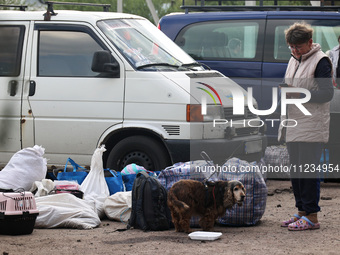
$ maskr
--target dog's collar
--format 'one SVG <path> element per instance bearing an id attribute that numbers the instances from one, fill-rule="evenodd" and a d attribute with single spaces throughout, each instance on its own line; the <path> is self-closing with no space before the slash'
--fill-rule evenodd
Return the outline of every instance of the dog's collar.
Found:
<path id="1" fill-rule="evenodd" d="M 206 192 L 206 196 L 205 201 L 206 206 L 208 205 L 209 191 L 207 182 L 205 180 L 204 184 Z M 216 186 L 214 182 L 214 185 L 210 185 L 213 186 L 212 192 L 214 203 L 214 208 L 216 211 L 216 203 L 215 192 L 215 188 Z"/>

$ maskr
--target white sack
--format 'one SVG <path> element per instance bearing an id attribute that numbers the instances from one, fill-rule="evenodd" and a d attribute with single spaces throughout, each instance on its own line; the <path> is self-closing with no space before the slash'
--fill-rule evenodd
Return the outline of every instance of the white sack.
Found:
<path id="1" fill-rule="evenodd" d="M 35 228 L 64 228 L 87 229 L 91 229 L 99 226 L 101 222 L 94 207 L 94 205 L 73 195 L 69 193 L 62 193 L 58 194 L 40 197 L 35 198 L 36 203 L 39 214 L 36 220 L 35 224 Z"/>
<path id="2" fill-rule="evenodd" d="M 106 198 L 110 196 L 109 190 L 105 179 L 102 158 L 103 152 L 107 151 L 106 150 L 104 145 L 100 146 L 102 147 L 96 149 L 92 157 L 90 171 L 81 185 L 80 190 L 84 192 L 84 199 L 88 201 L 92 201 L 95 203 L 99 218 L 104 218 L 105 214 L 103 207 L 103 204 Z"/>
<path id="3" fill-rule="evenodd" d="M 132 202 L 132 193 L 133 192 L 130 191 L 126 192 L 118 192 L 112 195 L 105 200 L 104 205 L 104 210 L 107 217 L 112 220 L 115 220 L 127 223 L 129 219 L 131 214 Z"/>
<path id="4" fill-rule="evenodd" d="M 29 191 L 35 181 L 40 181 L 46 177 L 47 169 L 47 162 L 46 158 L 41 157 L 44 155 L 45 149 L 40 146 L 36 145 L 33 148 L 29 147 L 21 150 L 15 153 L 10 160 L 6 166 L 0 172 L 0 188 L 5 189 L 11 189 L 15 190 L 20 189 L 24 189 L 25 191 Z"/>

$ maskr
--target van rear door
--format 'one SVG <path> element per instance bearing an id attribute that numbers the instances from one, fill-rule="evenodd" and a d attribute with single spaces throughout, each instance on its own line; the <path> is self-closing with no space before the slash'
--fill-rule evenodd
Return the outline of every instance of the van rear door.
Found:
<path id="1" fill-rule="evenodd" d="M 0 21 L 0 78 L 0 121 L 0 163 L 7 163 L 11 156 L 22 147 L 21 142 L 21 132 L 20 128 L 21 124 L 21 105 L 22 91 L 24 79 L 24 71 L 25 55 L 27 44 L 29 22 L 24 22 Z"/>

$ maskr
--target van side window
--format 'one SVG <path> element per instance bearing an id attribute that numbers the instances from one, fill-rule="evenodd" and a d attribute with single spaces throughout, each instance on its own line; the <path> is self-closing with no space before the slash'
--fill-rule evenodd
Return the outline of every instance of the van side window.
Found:
<path id="1" fill-rule="evenodd" d="M 236 22 L 228 20 L 229 21 L 217 21 L 201 22 L 189 25 L 180 32 L 175 41 L 179 46 L 196 60 L 214 60 L 237 59 L 255 60 L 258 45 L 259 29 L 260 25 L 258 21 L 248 21 Z"/>
<path id="2" fill-rule="evenodd" d="M 104 49 L 87 33 L 80 31 L 39 31 L 39 44 L 38 67 L 38 76 L 74 77 L 94 77 L 99 75 L 91 70 L 92 60 L 95 51 L 102 50 Z"/>
<path id="3" fill-rule="evenodd" d="M 280 62 L 284 63 L 288 61 L 291 55 L 287 45 L 285 39 L 284 31 L 291 25 L 295 22 L 301 22 L 301 20 L 268 20 L 266 44 L 265 49 L 264 61 L 269 62 Z M 314 30 L 313 37 L 313 42 L 320 44 L 322 51 L 326 53 L 339 43 L 337 38 L 340 34 L 340 22 L 336 20 L 305 20 L 305 22 L 310 24 Z"/>
<path id="4" fill-rule="evenodd" d="M 24 34 L 25 28 L 24 26 L 0 26 L 0 39 L 1 37 L 0 44 L 0 76 L 19 76 L 20 72 L 21 60 L 23 41 Z"/>

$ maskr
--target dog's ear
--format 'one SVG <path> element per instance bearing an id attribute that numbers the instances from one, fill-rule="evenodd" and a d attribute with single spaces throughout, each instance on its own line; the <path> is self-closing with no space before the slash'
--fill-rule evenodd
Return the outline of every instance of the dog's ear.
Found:
<path id="1" fill-rule="evenodd" d="M 224 207 L 228 208 L 232 208 L 235 203 L 234 199 L 233 190 L 234 184 L 233 186 L 232 182 L 228 182 L 225 184 L 224 193 Z"/>

